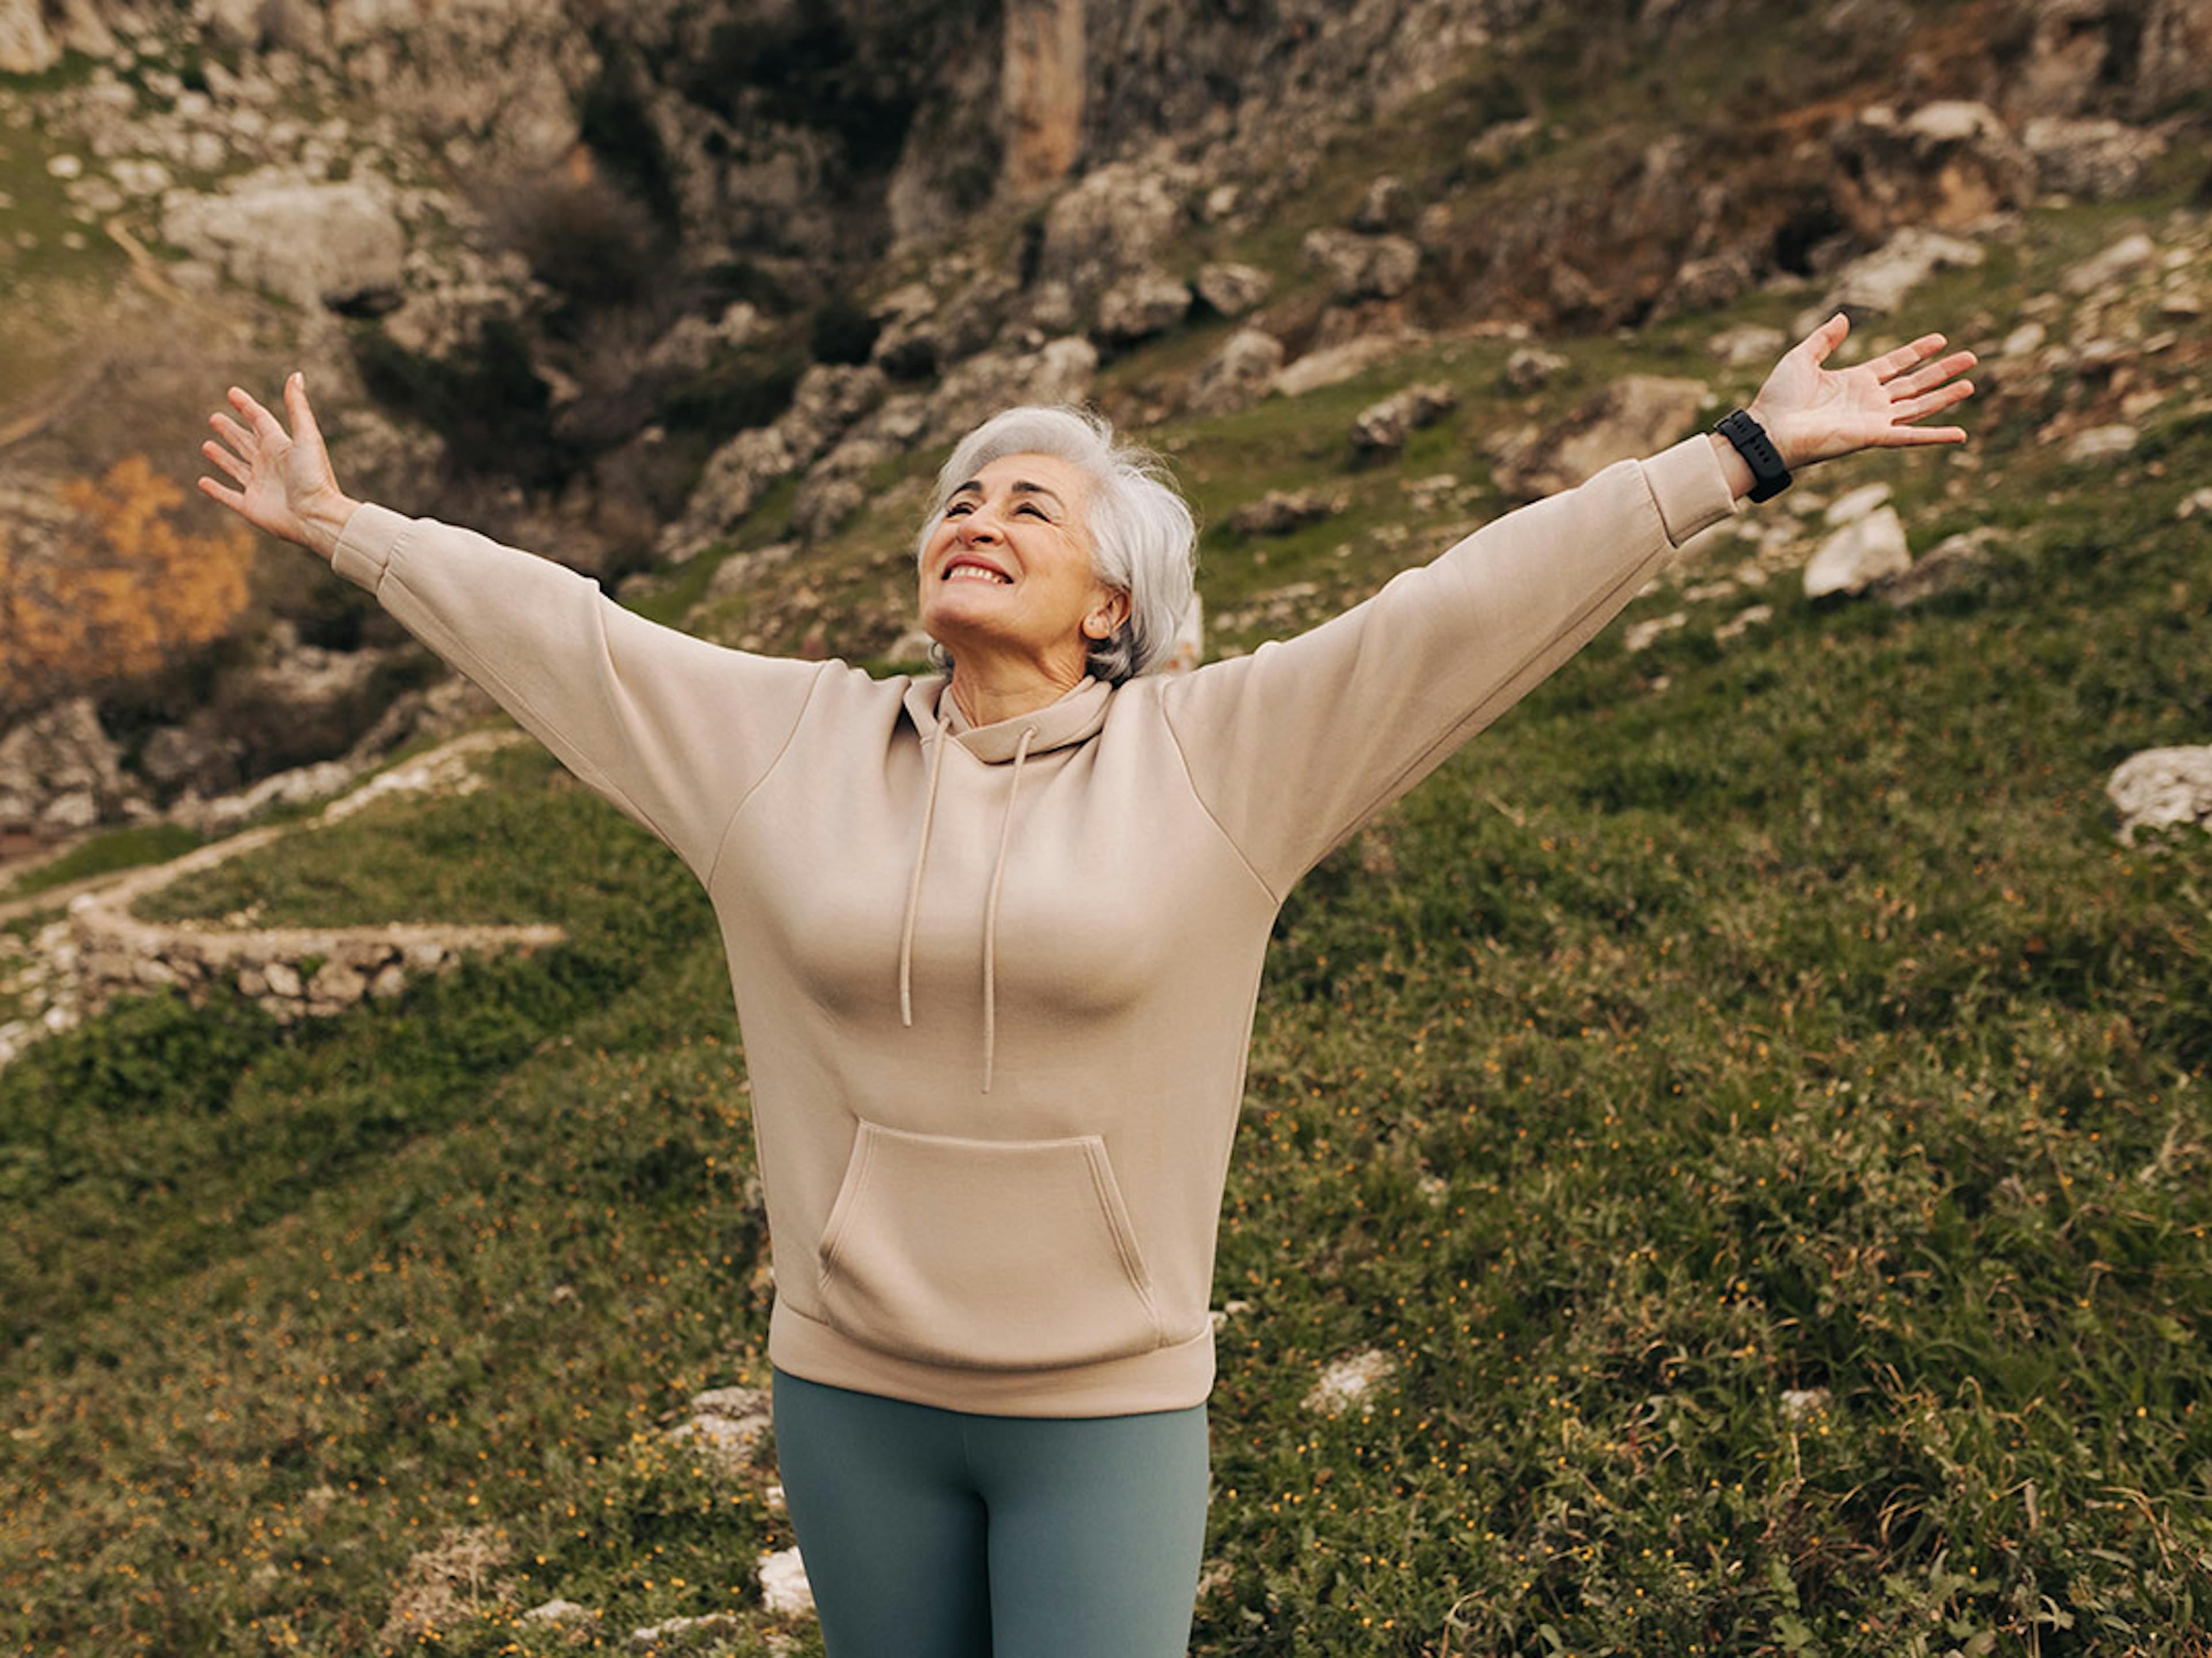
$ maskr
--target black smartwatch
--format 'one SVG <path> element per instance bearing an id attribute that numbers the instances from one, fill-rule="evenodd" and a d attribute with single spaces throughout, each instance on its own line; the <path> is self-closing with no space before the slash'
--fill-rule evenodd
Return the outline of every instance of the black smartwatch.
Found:
<path id="1" fill-rule="evenodd" d="M 1714 429 L 1728 440 L 1742 457 L 1754 477 L 1754 485 L 1748 497 L 1753 503 L 1766 501 L 1791 485 L 1791 476 L 1766 432 L 1747 410 L 1739 408 L 1717 422 Z"/>

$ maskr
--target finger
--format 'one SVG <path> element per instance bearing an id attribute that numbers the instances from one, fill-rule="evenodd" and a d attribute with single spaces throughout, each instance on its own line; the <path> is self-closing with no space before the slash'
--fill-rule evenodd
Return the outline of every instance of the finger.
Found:
<path id="1" fill-rule="evenodd" d="M 287 410 L 291 417 L 295 440 L 319 446 L 323 443 L 319 427 L 307 398 L 302 372 L 295 371 L 287 380 L 284 394 Z"/>
<path id="2" fill-rule="evenodd" d="M 206 440 L 202 445 L 201 452 L 210 462 L 242 485 L 252 482 L 252 468 L 213 440 Z"/>
<path id="3" fill-rule="evenodd" d="M 240 387 L 230 388 L 229 401 L 252 422 L 255 433 L 265 442 L 286 441 L 286 435 L 281 422 L 265 408 Z"/>
<path id="4" fill-rule="evenodd" d="M 1886 380 L 1894 374 L 1912 367 L 1942 347 L 1946 337 L 1939 333 L 1924 336 L 1875 359 L 1868 366 L 1874 369 L 1877 379 Z"/>
<path id="5" fill-rule="evenodd" d="M 1962 351 L 1887 382 L 1886 387 L 1893 397 L 1912 397 L 1940 384 L 1975 364 L 1978 360 L 1972 351 Z"/>
<path id="6" fill-rule="evenodd" d="M 1910 422 L 1947 409 L 1973 394 L 1972 382 L 1956 381 L 1917 398 L 1899 403 L 1893 407 L 1890 416 L 1893 422 Z"/>
<path id="7" fill-rule="evenodd" d="M 1911 446 L 1951 443 L 1963 443 L 1968 440 L 1968 434 L 1962 428 L 1954 427 L 1937 428 L 1907 427 L 1892 428 L 1881 441 L 1883 446 Z"/>
<path id="8" fill-rule="evenodd" d="M 245 497 L 242 493 L 222 485 L 210 478 L 204 477 L 197 480 L 198 485 L 203 493 L 227 506 L 243 512 Z"/>
<path id="9" fill-rule="evenodd" d="M 1848 315 L 1840 311 L 1809 335 L 1802 343 L 1802 348 L 1809 351 L 1812 360 L 1816 364 L 1824 361 L 1848 334 L 1850 325 Z"/>
<path id="10" fill-rule="evenodd" d="M 251 455 L 258 446 L 253 434 L 231 417 L 220 412 L 210 415 L 210 423 L 224 439 L 242 455 Z"/>

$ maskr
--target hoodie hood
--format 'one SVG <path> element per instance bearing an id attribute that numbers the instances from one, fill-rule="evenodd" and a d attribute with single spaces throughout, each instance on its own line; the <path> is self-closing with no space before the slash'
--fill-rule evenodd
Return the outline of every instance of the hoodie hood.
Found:
<path id="1" fill-rule="evenodd" d="M 1087 741 L 1104 726 L 1115 687 L 1088 676 L 1053 703 L 1027 714 L 980 726 L 970 725 L 949 692 L 949 680 L 941 675 L 913 680 L 904 690 L 903 704 L 919 732 L 931 739 L 940 727 L 974 757 L 988 764 L 1012 763 L 1020 751 L 1030 757 Z M 1024 732 L 1031 733 L 1024 745 Z"/>

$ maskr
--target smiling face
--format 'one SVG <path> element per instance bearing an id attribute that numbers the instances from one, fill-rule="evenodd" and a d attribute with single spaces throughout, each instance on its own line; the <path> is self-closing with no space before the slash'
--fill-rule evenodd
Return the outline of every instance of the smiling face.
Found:
<path id="1" fill-rule="evenodd" d="M 985 671 L 993 662 L 1042 670 L 1057 683 L 1072 685 L 1083 676 L 1090 644 L 1106 637 L 1127 613 L 1127 596 L 1100 582 L 1093 572 L 1088 519 L 1091 489 L 1086 474 L 1074 464 L 1043 454 L 1017 454 L 989 462 L 953 491 L 926 542 L 920 564 L 920 616 L 924 630 L 955 655 L 958 673 Z"/>

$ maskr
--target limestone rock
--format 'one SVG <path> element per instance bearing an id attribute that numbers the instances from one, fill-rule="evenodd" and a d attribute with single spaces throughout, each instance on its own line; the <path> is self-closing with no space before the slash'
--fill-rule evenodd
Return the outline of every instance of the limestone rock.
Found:
<path id="1" fill-rule="evenodd" d="M 928 400 L 927 421 L 921 440 L 932 443 L 955 440 L 992 415 L 1018 404 L 1079 403 L 1086 397 L 1099 360 L 1096 347 L 1080 336 L 1048 341 L 1039 351 L 1025 353 L 997 349 L 983 352 L 961 363 L 945 376 Z"/>
<path id="2" fill-rule="evenodd" d="M 1511 434 L 1492 445 L 1493 471 L 1502 487 L 1525 500 L 1547 495 L 1584 482 L 1605 466 L 1623 459 L 1647 457 L 1676 441 L 1698 418 L 1708 391 L 1701 381 L 1684 378 L 1631 375 L 1597 392 L 1548 431 L 1528 441 Z"/>
<path id="3" fill-rule="evenodd" d="M 2136 427 L 2122 422 L 2086 428 L 2073 434 L 2063 452 L 2063 459 L 2070 464 L 2088 464 L 2117 459 L 2132 452 L 2140 437 Z"/>
<path id="4" fill-rule="evenodd" d="M 795 1546 L 763 1556 L 756 1568 L 764 1604 L 770 1612 L 787 1617 L 810 1615 L 815 1611 L 815 1602 L 799 1548 Z"/>
<path id="5" fill-rule="evenodd" d="M 1854 519 L 1827 537 L 1803 570 L 1804 590 L 1808 598 L 1859 593 L 1883 577 L 1897 574 L 1909 568 L 1912 560 L 1903 523 L 1894 508 L 1885 505 Z"/>
<path id="6" fill-rule="evenodd" d="M 791 473 L 811 465 L 848 428 L 883 398 L 888 380 L 882 368 L 872 364 L 852 366 L 816 364 L 801 378 L 790 408 L 770 426 L 741 431 L 712 455 L 680 520 L 662 533 L 660 550 L 675 562 L 685 562 L 747 514 L 769 487 Z"/>
<path id="7" fill-rule="evenodd" d="M 40 75 L 58 60 L 61 50 L 45 27 L 39 0 L 0 0 L 0 75 Z"/>
<path id="8" fill-rule="evenodd" d="M 2036 163 L 1997 113 L 1984 103 L 1939 100 L 1902 117 L 1887 106 L 1869 106 L 1838 131 L 1831 144 L 1839 167 L 1843 205 L 1862 234 L 1878 235 L 1905 224 L 1952 230 L 1972 224 L 1996 210 L 2023 205 L 2033 197 Z"/>
<path id="9" fill-rule="evenodd" d="M 130 790 L 120 768 L 119 750 L 100 726 L 92 699 L 82 696 L 60 702 L 0 734 L 0 832 L 67 831 L 88 828 L 100 822 L 120 817 Z"/>
<path id="10" fill-rule="evenodd" d="M 1182 209 L 1176 190 L 1161 173 L 1124 161 L 1099 167 L 1056 199 L 1047 212 L 1038 257 L 1038 279 L 1066 283 L 1076 307 L 1086 309 L 1120 277 L 1146 267 L 1182 220 Z"/>
<path id="11" fill-rule="evenodd" d="M 163 201 L 163 239 L 222 268 L 235 282 L 274 291 L 306 310 L 357 307 L 380 295 L 398 297 L 407 240 L 388 191 L 357 179 L 338 184 L 312 182 L 277 169 L 264 169 L 212 195 L 173 191 Z"/>
<path id="12" fill-rule="evenodd" d="M 1302 245 L 1306 262 L 1324 272 L 1332 297 L 1340 301 L 1395 298 L 1411 288 L 1421 259 L 1419 246 L 1408 239 L 1395 235 L 1372 235 L 1330 228 L 1310 230 Z"/>
<path id="13" fill-rule="evenodd" d="M 1351 434 L 1355 448 L 1371 452 L 1401 448 L 1413 431 L 1431 425 L 1456 406 L 1456 394 L 1447 384 L 1433 383 L 1407 387 L 1364 409 L 1355 417 Z"/>
<path id="14" fill-rule="evenodd" d="M 1260 329 L 1249 327 L 1238 330 L 1194 376 L 1186 404 L 1193 412 L 1212 415 L 1224 414 L 1249 405 L 1265 397 L 1284 361 L 1285 349 L 1280 340 Z"/>
<path id="15" fill-rule="evenodd" d="M 2122 238 L 2091 258 L 2069 268 L 2061 276 L 2061 287 L 2069 294 L 2086 296 L 2118 282 L 2152 264 L 2159 255 L 2156 243 L 2147 234 L 2137 231 Z"/>
<path id="16" fill-rule="evenodd" d="M 2001 538 L 1997 530 L 1985 526 L 1948 537 L 1904 570 L 1872 583 L 1874 592 L 1893 608 L 1903 609 L 1967 584 L 1985 560 L 1989 550 Z"/>
<path id="17" fill-rule="evenodd" d="M 1237 508 L 1227 519 L 1226 528 L 1234 535 L 1282 535 L 1343 512 L 1346 500 L 1315 489 L 1295 491 L 1269 491 L 1259 499 Z"/>
<path id="18" fill-rule="evenodd" d="M 1734 325 L 1713 336 L 1707 343 L 1707 349 L 1723 364 L 1734 367 L 1768 364 L 1778 359 L 1790 343 L 1782 330 L 1761 325 L 1743 324 Z"/>
<path id="19" fill-rule="evenodd" d="M 2094 201 L 2113 200 L 2137 193 L 2152 163 L 2164 155 L 2169 144 L 2161 133 L 2105 118 L 2074 119 L 2042 116 L 2027 122 L 2021 128 L 2021 139 L 2036 161 L 2042 187 Z"/>
<path id="20" fill-rule="evenodd" d="M 1385 174 L 1370 180 L 1350 222 L 1356 231 L 1371 234 L 1387 233 L 1404 228 L 1413 216 L 1414 203 L 1410 191 L 1402 179 L 1395 175 Z"/>
<path id="21" fill-rule="evenodd" d="M 1514 390 L 1524 392 L 1538 391 L 1570 366 L 1569 359 L 1561 355 L 1536 347 L 1519 347 L 1510 355 L 1504 372 L 1505 382 Z"/>
<path id="22" fill-rule="evenodd" d="M 1291 397 L 1351 380 L 1407 349 L 1419 337 L 1403 334 L 1373 333 L 1357 336 L 1340 343 L 1313 349 L 1288 364 L 1276 375 L 1275 390 Z"/>
<path id="23" fill-rule="evenodd" d="M 1215 263 L 1202 267 L 1194 284 L 1197 295 L 1207 307 L 1225 318 L 1241 318 L 1266 302 L 1273 289 L 1273 278 L 1255 266 L 1236 263 Z"/>
<path id="24" fill-rule="evenodd" d="M 678 1658 L 681 1655 L 709 1654 L 747 1632 L 745 1620 L 733 1613 L 712 1613 L 694 1617 L 676 1617 L 629 1631 L 626 1642 L 632 1651 L 663 1658 Z"/>
<path id="25" fill-rule="evenodd" d="M 1182 320 L 1190 308 L 1191 291 L 1183 282 L 1155 270 L 1138 272 L 1121 279 L 1103 294 L 1098 306 L 1098 331 L 1103 338 L 1116 343 L 1129 343 L 1165 331 Z"/>
<path id="26" fill-rule="evenodd" d="M 1881 248 L 1846 264 L 1821 306 L 1800 316 L 1800 337 L 1841 307 L 1857 313 L 1888 313 L 1897 311 L 1913 289 L 1940 268 L 1978 266 L 1985 258 L 1983 248 L 1975 242 L 1917 226 L 1897 231 Z"/>
<path id="27" fill-rule="evenodd" d="M 2133 845 L 2137 829 L 2197 823 L 2212 831 L 2212 745 L 2167 747 L 2141 751 L 2122 762 L 2109 778 L 2106 791 L 2122 817 L 2118 837 L 2124 844 Z"/>
<path id="28" fill-rule="evenodd" d="M 1340 1415 L 1363 1401 L 1377 1385 L 1392 1375 L 1396 1366 L 1389 1356 L 1378 1350 L 1368 1349 L 1335 1359 L 1327 1367 L 1302 1402 L 1303 1409 L 1334 1416 Z"/>
<path id="29" fill-rule="evenodd" d="M 1891 500 L 1894 492 L 1889 484 L 1877 482 L 1863 485 L 1848 491 L 1832 501 L 1824 510 L 1823 521 L 1827 528 L 1835 529 L 1861 519 Z"/>

